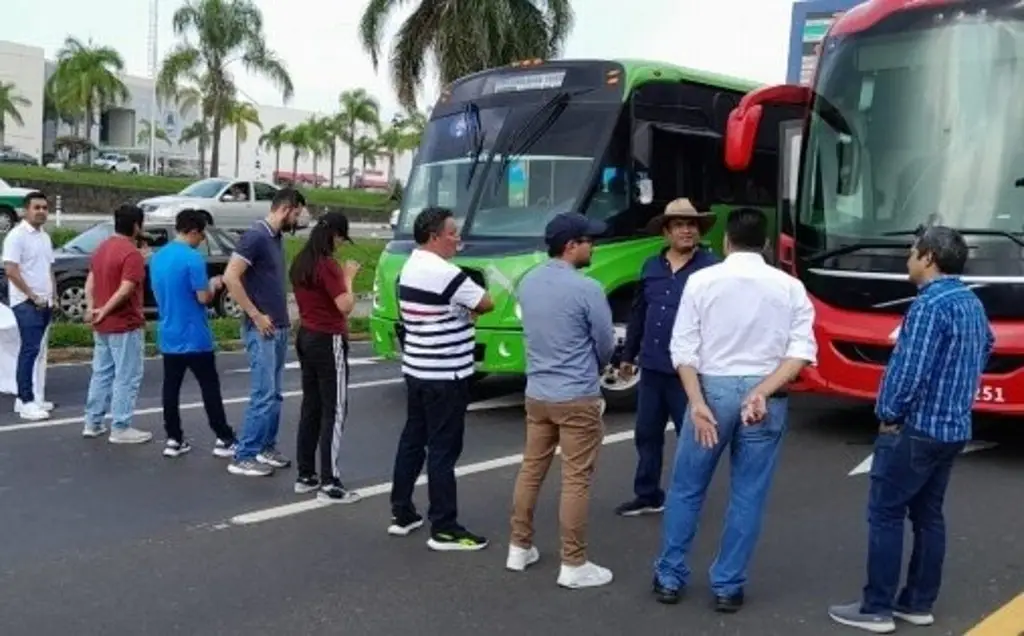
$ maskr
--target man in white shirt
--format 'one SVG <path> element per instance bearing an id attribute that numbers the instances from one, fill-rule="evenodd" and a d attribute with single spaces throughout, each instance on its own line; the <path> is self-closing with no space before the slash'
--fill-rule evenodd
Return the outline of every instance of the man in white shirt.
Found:
<path id="1" fill-rule="evenodd" d="M 806 365 L 815 363 L 817 350 L 813 332 L 814 311 L 801 282 L 766 263 L 761 255 L 767 241 L 767 221 L 762 211 L 740 207 L 728 215 L 724 245 L 725 261 L 692 274 L 683 293 L 670 344 L 671 358 L 691 404 L 678 442 L 672 479 L 664 513 L 662 550 L 656 562 L 653 590 L 659 603 L 677 603 L 689 577 L 686 556 L 697 529 L 699 514 L 718 461 L 726 447 L 730 447 L 731 493 L 719 553 L 709 571 L 716 611 L 730 613 L 741 609 L 747 568 L 760 532 L 763 513 L 787 420 L 786 387 Z"/>
<path id="2" fill-rule="evenodd" d="M 42 420 L 48 418 L 53 405 L 42 400 L 42 382 L 37 382 L 36 366 L 52 315 L 52 304 L 55 287 L 52 270 L 54 254 L 51 238 L 42 228 L 48 217 L 48 202 L 42 192 L 31 192 L 24 198 L 24 219 L 4 237 L 2 253 L 8 284 L 9 304 L 19 326 L 20 346 L 16 369 L 17 395 L 15 409 L 24 420 Z M 45 375 L 45 360 L 43 360 L 38 375 Z"/>

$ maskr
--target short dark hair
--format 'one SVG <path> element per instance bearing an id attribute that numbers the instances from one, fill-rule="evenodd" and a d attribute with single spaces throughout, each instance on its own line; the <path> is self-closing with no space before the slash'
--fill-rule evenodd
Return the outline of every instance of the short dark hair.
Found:
<path id="1" fill-rule="evenodd" d="M 426 207 L 415 218 L 413 226 L 413 236 L 416 243 L 420 245 L 426 244 L 432 237 L 440 234 L 444 227 L 446 220 L 453 217 L 453 213 L 450 209 L 439 207 Z"/>
<path id="2" fill-rule="evenodd" d="M 45 202 L 47 201 L 47 197 L 43 192 L 39 191 L 32 191 L 25 195 L 23 202 L 23 208 L 28 209 L 32 200 L 42 200 Z"/>
<path id="3" fill-rule="evenodd" d="M 115 233 L 132 238 L 136 224 L 141 229 L 144 219 L 144 214 L 142 210 L 139 206 L 132 204 L 123 204 L 114 211 L 114 225 Z"/>
<path id="4" fill-rule="evenodd" d="M 181 211 L 176 215 L 175 224 L 175 229 L 177 233 L 186 234 L 193 231 L 201 232 L 204 231 L 207 225 L 206 214 L 202 211 L 189 208 Z"/>
<path id="5" fill-rule="evenodd" d="M 964 271 L 969 251 L 966 241 L 961 233 L 949 227 L 936 225 L 919 230 L 914 245 L 920 258 L 930 257 L 933 263 L 940 272 L 947 275 L 960 275 Z"/>
<path id="6" fill-rule="evenodd" d="M 725 232 L 731 246 L 739 250 L 761 252 L 766 246 L 768 227 L 767 219 L 764 213 L 756 208 L 740 207 L 730 211 L 727 218 Z"/>
<path id="7" fill-rule="evenodd" d="M 272 200 L 271 209 L 276 210 L 284 206 L 288 206 L 293 208 L 306 206 L 306 200 L 303 194 L 297 190 L 291 187 L 284 187 L 277 191 Z"/>

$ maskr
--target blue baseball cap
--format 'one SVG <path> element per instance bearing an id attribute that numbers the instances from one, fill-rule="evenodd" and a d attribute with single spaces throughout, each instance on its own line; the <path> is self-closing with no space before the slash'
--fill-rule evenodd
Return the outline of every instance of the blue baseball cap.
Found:
<path id="1" fill-rule="evenodd" d="M 607 224 L 601 221 L 590 219 L 580 213 L 561 213 L 552 218 L 548 223 L 545 229 L 545 241 L 548 246 L 554 248 L 560 248 L 570 241 L 596 237 L 604 234 L 607 230 Z"/>

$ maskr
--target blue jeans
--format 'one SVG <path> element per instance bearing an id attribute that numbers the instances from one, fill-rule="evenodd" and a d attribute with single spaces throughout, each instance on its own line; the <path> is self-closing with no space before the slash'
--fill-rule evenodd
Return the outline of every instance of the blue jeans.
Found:
<path id="1" fill-rule="evenodd" d="M 939 594 L 946 543 L 943 505 L 955 458 L 964 448 L 965 442 L 940 442 L 903 425 L 896 433 L 880 433 L 875 443 L 871 472 L 868 510 L 869 540 L 867 572 L 868 580 L 863 592 L 862 612 L 874 614 L 891 615 L 894 605 L 905 611 L 929 613 Z M 897 595 L 903 559 L 904 521 L 909 516 L 912 525 L 914 541 L 905 588 Z"/>
<path id="2" fill-rule="evenodd" d="M 11 308 L 16 320 L 19 332 L 20 345 L 16 368 L 17 398 L 26 404 L 35 401 L 33 382 L 34 378 L 34 370 L 37 358 L 40 354 L 42 341 L 52 316 L 50 307 L 40 308 L 30 301 L 26 301 L 15 305 Z"/>
<path id="3" fill-rule="evenodd" d="M 251 390 L 249 402 L 244 417 L 242 433 L 237 443 L 235 461 L 252 460 L 261 452 L 275 448 L 279 427 L 282 402 L 283 375 L 289 337 L 289 329 L 277 329 L 271 337 L 264 337 L 252 324 L 244 323 L 241 334 L 250 366 Z"/>
<path id="4" fill-rule="evenodd" d="M 122 430 L 130 426 L 144 371 L 144 330 L 140 329 L 129 332 L 112 334 L 94 333 L 94 348 L 91 377 L 85 406 L 85 422 L 88 427 L 95 428 L 100 426 L 105 415 L 110 412 L 113 421 L 112 428 Z"/>
<path id="5" fill-rule="evenodd" d="M 719 551 L 710 569 L 711 586 L 715 595 L 730 597 L 742 592 L 747 579 L 747 568 L 760 534 L 765 503 L 774 473 L 783 435 L 787 426 L 788 401 L 785 397 L 769 398 L 766 418 L 756 425 L 744 426 L 740 419 L 743 398 L 764 378 L 756 377 L 702 376 L 701 383 L 704 396 L 718 424 L 719 443 L 711 449 L 702 448 L 695 439 L 692 417 L 687 413 L 678 442 L 673 473 L 663 518 L 663 543 L 661 553 L 655 563 L 655 575 L 662 586 L 678 590 L 687 584 L 690 572 L 686 564 L 686 556 L 696 532 L 702 505 L 719 459 L 727 446 L 730 450 L 730 497 Z"/>
<path id="6" fill-rule="evenodd" d="M 644 368 L 639 376 L 638 397 L 638 406 L 635 429 L 635 445 L 639 456 L 634 483 L 634 492 L 637 498 L 652 506 L 661 506 L 666 496 L 660 487 L 663 459 L 666 423 L 671 416 L 678 437 L 687 411 L 687 397 L 678 376 Z"/>

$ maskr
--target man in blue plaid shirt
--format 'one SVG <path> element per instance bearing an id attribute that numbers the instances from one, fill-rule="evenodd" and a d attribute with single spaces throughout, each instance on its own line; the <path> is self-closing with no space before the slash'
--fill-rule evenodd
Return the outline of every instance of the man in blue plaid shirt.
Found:
<path id="1" fill-rule="evenodd" d="M 881 425 L 874 449 L 869 497 L 868 581 L 861 602 L 830 608 L 829 613 L 836 622 L 875 633 L 895 632 L 894 617 L 915 625 L 932 625 L 932 607 L 939 593 L 946 542 L 943 505 L 954 461 L 972 435 L 972 407 L 994 340 L 983 305 L 978 298 L 957 276 L 963 273 L 969 251 L 963 236 L 949 227 L 931 226 L 919 233 L 907 262 L 910 279 L 919 287 L 919 293 L 903 320 L 896 345 L 884 373 L 875 410 Z M 899 590 L 903 551 L 904 520 L 908 515 L 914 528 L 914 543 L 905 588 Z"/>

